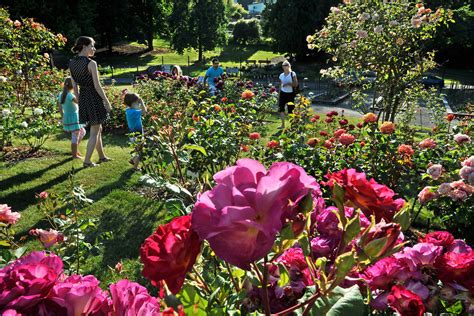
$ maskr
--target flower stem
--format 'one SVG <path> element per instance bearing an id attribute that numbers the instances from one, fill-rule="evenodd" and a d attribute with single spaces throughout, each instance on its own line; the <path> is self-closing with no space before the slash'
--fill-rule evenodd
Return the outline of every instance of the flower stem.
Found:
<path id="1" fill-rule="evenodd" d="M 208 286 L 206 282 L 201 275 L 198 270 L 194 267 L 192 269 L 193 271 L 196 275 L 199 280 L 202 284 L 205 290 L 210 294 L 212 294 L 212 292 L 210 288 Z"/>
<path id="2" fill-rule="evenodd" d="M 232 272 L 230 265 L 226 262 L 225 261 L 225 265 L 227 269 L 233 284 L 235 289 L 237 293 L 240 292 L 239 284 L 238 284 L 233 275 Z"/>
<path id="3" fill-rule="evenodd" d="M 267 258 L 265 255 L 264 262 L 263 281 L 262 286 L 264 290 L 264 300 L 265 314 L 267 315 L 271 315 L 271 311 L 269 303 L 268 291 L 267 287 L 268 275 Z"/>

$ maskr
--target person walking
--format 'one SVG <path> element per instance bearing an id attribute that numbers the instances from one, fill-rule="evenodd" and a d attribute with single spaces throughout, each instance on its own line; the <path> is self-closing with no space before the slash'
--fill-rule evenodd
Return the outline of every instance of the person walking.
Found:
<path id="1" fill-rule="evenodd" d="M 95 147 L 99 156 L 99 163 L 112 160 L 106 156 L 104 152 L 102 138 L 102 125 L 106 120 L 111 109 L 110 103 L 99 81 L 99 77 L 97 63 L 90 58 L 94 55 L 96 50 L 94 38 L 84 36 L 80 36 L 76 41 L 71 51 L 78 54 L 74 58 L 70 60 L 69 68 L 73 82 L 74 91 L 76 96 L 78 96 L 79 106 L 79 122 L 82 124 L 90 124 L 90 135 L 87 146 L 87 149 L 83 164 L 84 167 L 93 167 L 98 165 L 90 161 Z"/>
<path id="2" fill-rule="evenodd" d="M 288 114 L 292 113 L 294 109 L 294 105 L 295 91 L 298 84 L 296 73 L 291 69 L 291 65 L 287 60 L 282 63 L 283 72 L 279 76 L 280 83 L 279 106 L 279 110 L 281 121 L 281 128 L 283 129 L 285 126 L 285 107 L 287 107 Z"/>

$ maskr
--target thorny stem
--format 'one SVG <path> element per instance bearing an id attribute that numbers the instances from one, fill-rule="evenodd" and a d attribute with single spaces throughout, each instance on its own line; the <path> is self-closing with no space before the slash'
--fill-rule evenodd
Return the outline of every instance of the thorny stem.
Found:
<path id="1" fill-rule="evenodd" d="M 240 290 L 239 286 L 234 277 L 232 273 L 232 271 L 230 265 L 226 262 L 225 261 L 225 265 L 227 269 L 233 284 L 236 291 L 236 292 L 240 292 Z"/>
<path id="2" fill-rule="evenodd" d="M 206 291 L 210 294 L 212 294 L 212 292 L 210 288 L 208 286 L 206 282 L 203 278 L 199 272 L 195 267 L 193 267 L 193 271 L 204 287 Z"/>
<path id="3" fill-rule="evenodd" d="M 264 262 L 263 281 L 262 286 L 264 290 L 264 303 L 265 311 L 266 315 L 271 315 L 271 311 L 269 303 L 268 290 L 267 291 L 268 272 L 267 261 L 267 257 L 264 258 Z"/>

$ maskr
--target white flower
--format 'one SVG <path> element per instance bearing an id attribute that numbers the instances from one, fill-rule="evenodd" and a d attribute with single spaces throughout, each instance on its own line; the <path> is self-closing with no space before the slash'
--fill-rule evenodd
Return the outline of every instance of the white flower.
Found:
<path id="1" fill-rule="evenodd" d="M 7 80 L 8 79 L 4 76 L 0 76 L 0 82 L 6 82 Z"/>
<path id="2" fill-rule="evenodd" d="M 10 115 L 11 113 L 11 111 L 7 109 L 3 109 L 2 112 L 2 117 L 6 117 Z"/>
<path id="3" fill-rule="evenodd" d="M 21 75 L 22 74 L 22 70 L 18 70 L 16 71 L 17 75 Z"/>
<path id="4" fill-rule="evenodd" d="M 374 28 L 374 32 L 378 34 L 382 33 L 383 29 L 384 28 L 380 25 L 378 25 Z"/>
<path id="5" fill-rule="evenodd" d="M 390 27 L 391 26 L 395 26 L 399 24 L 399 22 L 395 20 L 393 20 L 389 22 Z"/>
<path id="6" fill-rule="evenodd" d="M 356 48 L 357 44 L 357 40 L 352 40 L 354 41 L 351 41 L 350 45 L 352 48 Z"/>
<path id="7" fill-rule="evenodd" d="M 372 16 L 372 18 L 374 21 L 378 20 L 380 16 L 376 13 L 375 12 Z"/>
<path id="8" fill-rule="evenodd" d="M 337 14 L 340 13 L 340 9 L 337 7 L 331 7 L 330 9 L 333 13 Z"/>
<path id="9" fill-rule="evenodd" d="M 414 28 L 419 28 L 421 26 L 422 20 L 418 18 L 413 17 L 411 20 L 411 23 Z"/>
<path id="10" fill-rule="evenodd" d="M 24 121 L 20 124 L 23 128 L 27 128 L 28 127 L 28 123 Z"/>
<path id="11" fill-rule="evenodd" d="M 314 42 L 314 36 L 310 35 L 309 34 L 306 38 L 306 42 L 310 43 Z"/>
<path id="12" fill-rule="evenodd" d="M 36 108 L 33 110 L 33 114 L 36 115 L 41 115 L 45 112 L 40 108 Z"/>

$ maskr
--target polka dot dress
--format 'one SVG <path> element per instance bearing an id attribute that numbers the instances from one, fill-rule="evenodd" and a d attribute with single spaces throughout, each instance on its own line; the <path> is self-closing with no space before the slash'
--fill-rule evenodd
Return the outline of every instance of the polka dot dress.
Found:
<path id="1" fill-rule="evenodd" d="M 104 102 L 95 89 L 92 76 L 88 69 L 88 65 L 91 60 L 87 57 L 83 56 L 77 56 L 70 60 L 69 68 L 72 77 L 79 87 L 79 98 L 78 102 L 79 106 L 79 122 L 82 124 L 86 124 L 95 125 L 104 123 L 106 120 L 108 115 L 104 105 Z"/>

